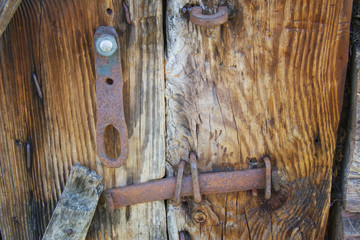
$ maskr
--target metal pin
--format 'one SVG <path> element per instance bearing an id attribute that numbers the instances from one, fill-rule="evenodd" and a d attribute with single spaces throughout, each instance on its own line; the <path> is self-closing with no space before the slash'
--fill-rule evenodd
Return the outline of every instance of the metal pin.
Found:
<path id="1" fill-rule="evenodd" d="M 126 20 L 129 25 L 131 24 L 131 21 L 130 14 L 128 6 L 127 6 L 125 1 L 123 1 L 123 8 L 124 6 Z"/>
<path id="2" fill-rule="evenodd" d="M 31 157 L 32 159 L 31 152 L 31 144 L 28 140 L 26 143 L 26 165 L 29 170 L 31 167 Z"/>
<path id="3" fill-rule="evenodd" d="M 181 201 L 181 190 L 183 178 L 183 174 L 185 165 L 186 162 L 183 160 L 181 160 L 179 165 L 177 178 L 176 182 L 176 186 L 175 191 L 173 204 L 175 205 L 179 205 Z"/>
<path id="4" fill-rule="evenodd" d="M 202 199 L 201 196 L 200 189 L 198 172 L 197 165 L 197 158 L 195 154 L 194 152 L 190 153 L 190 161 L 191 171 L 193 186 L 194 200 L 196 203 L 200 203 Z"/>
<path id="5" fill-rule="evenodd" d="M 37 77 L 35 73 L 32 73 L 32 77 L 36 88 L 37 93 L 40 99 L 44 98 L 43 97 L 41 89 L 39 84 L 38 81 Z"/>

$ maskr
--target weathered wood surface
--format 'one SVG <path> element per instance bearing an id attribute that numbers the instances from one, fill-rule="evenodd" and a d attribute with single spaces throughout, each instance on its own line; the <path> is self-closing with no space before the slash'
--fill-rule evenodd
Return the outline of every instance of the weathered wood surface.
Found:
<path id="1" fill-rule="evenodd" d="M 14 14 L 16 10 L 21 2 L 21 0 L 0 0 L 0 38 Z"/>
<path id="2" fill-rule="evenodd" d="M 178 239 L 180 230 L 188 232 L 192 239 L 323 239 L 325 231 L 330 203 L 330 192 L 333 156 L 342 101 L 344 80 L 346 72 L 352 0 L 320 1 L 225 1 L 234 11 L 234 17 L 225 25 L 212 28 L 195 27 L 179 10 L 190 1 L 180 0 L 169 0 L 167 7 L 167 58 L 166 71 L 167 133 L 167 170 L 169 176 L 173 176 L 180 159 L 188 159 L 189 151 L 195 151 L 198 156 L 199 171 L 213 171 L 221 169 L 247 169 L 251 158 L 259 159 L 267 153 L 279 170 L 282 190 L 266 202 L 261 191 L 257 199 L 245 192 L 204 196 L 202 204 L 195 204 L 190 197 L 177 208 L 169 204 L 168 217 L 169 238 Z M 197 223 L 192 216 L 200 208 L 207 216 L 205 223 Z M 202 1 L 202 6 L 212 12 L 218 1 Z"/>
<path id="3" fill-rule="evenodd" d="M 95 171 L 91 171 L 87 168 L 79 164 L 81 163 L 76 163 L 72 168 L 64 190 L 56 207 L 52 215 L 43 237 L 43 240 L 69 239 L 76 240 L 80 240 L 85 239 L 91 222 L 97 206 L 98 201 L 103 190 L 103 186 L 101 182 L 101 178 Z"/>
<path id="4" fill-rule="evenodd" d="M 105 188 L 130 184 L 163 177 L 165 173 L 165 150 L 164 53 L 162 6 L 162 1 L 127 1 L 132 22 L 130 26 L 126 23 L 124 9 L 121 1 L 65 0 L 44 0 L 40 1 L 24 0 L 0 41 L 0 196 L 0 228 L 3 239 L 39 239 L 43 234 L 63 190 L 71 167 L 77 161 L 102 176 Z M 95 29 L 102 25 L 111 25 L 117 30 L 120 38 L 124 87 L 124 102 L 125 118 L 128 125 L 130 153 L 126 164 L 118 169 L 110 169 L 102 166 L 96 154 L 95 135 L 96 106 L 93 37 Z M 101 198 L 87 237 L 89 239 L 166 239 L 166 215 L 164 202 L 157 202 L 133 206 L 115 211 L 112 215 L 107 212 L 104 199 Z M 36 73 L 42 98 L 38 95 L 31 73 Z M 25 158 L 27 146 L 31 149 L 29 158 Z"/>
<path id="5" fill-rule="evenodd" d="M 347 133 L 344 158 L 343 189 L 343 202 L 345 211 L 356 212 L 360 212 L 360 48 L 356 47 L 353 51 L 352 65 L 351 88 L 351 92 L 350 101 L 351 103 L 349 111 Z"/>
<path id="6" fill-rule="evenodd" d="M 360 239 L 360 213 L 356 213 L 345 211 L 343 207 L 340 203 L 335 203 L 335 205 L 332 209 L 332 213 L 329 220 L 330 227 L 329 228 L 329 238 L 327 239 L 334 240 L 355 240 Z"/>

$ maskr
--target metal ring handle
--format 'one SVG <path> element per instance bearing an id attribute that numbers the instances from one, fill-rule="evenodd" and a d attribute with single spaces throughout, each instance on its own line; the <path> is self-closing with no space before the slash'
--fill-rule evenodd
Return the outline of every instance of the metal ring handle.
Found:
<path id="1" fill-rule="evenodd" d="M 220 25 L 228 21 L 228 8 L 225 6 L 220 6 L 218 9 L 217 13 L 210 15 L 204 15 L 202 12 L 202 8 L 199 6 L 195 6 L 191 8 L 190 16 L 190 20 L 193 24 L 206 27 L 210 27 Z"/>

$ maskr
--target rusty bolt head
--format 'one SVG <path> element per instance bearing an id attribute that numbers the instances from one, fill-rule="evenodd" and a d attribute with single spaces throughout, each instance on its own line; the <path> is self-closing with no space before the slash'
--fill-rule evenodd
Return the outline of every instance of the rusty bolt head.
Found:
<path id="1" fill-rule="evenodd" d="M 201 223 L 202 223 L 206 222 L 207 218 L 207 216 L 202 210 L 198 210 L 193 214 L 193 218 L 196 222 Z"/>
<path id="2" fill-rule="evenodd" d="M 111 56 L 117 49 L 117 45 L 116 41 L 114 37 L 110 35 L 101 35 L 96 41 L 96 48 L 99 53 L 104 56 Z"/>

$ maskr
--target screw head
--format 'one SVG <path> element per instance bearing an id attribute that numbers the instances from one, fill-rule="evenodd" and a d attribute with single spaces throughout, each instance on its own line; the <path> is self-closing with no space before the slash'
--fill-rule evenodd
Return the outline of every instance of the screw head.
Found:
<path id="1" fill-rule="evenodd" d="M 193 214 L 193 218 L 196 222 L 201 223 L 202 223 L 206 222 L 207 218 L 207 216 L 202 210 L 198 210 Z"/>
<path id="2" fill-rule="evenodd" d="M 117 45 L 116 41 L 114 37 L 110 35 L 105 35 L 101 36 L 97 39 L 95 44 L 96 46 L 97 51 L 102 55 L 105 56 L 110 56 L 114 54 L 114 53 L 117 49 Z"/>
<path id="3" fill-rule="evenodd" d="M 71 229 L 67 229 L 66 232 L 67 235 L 71 235 L 73 232 L 73 230 Z"/>

